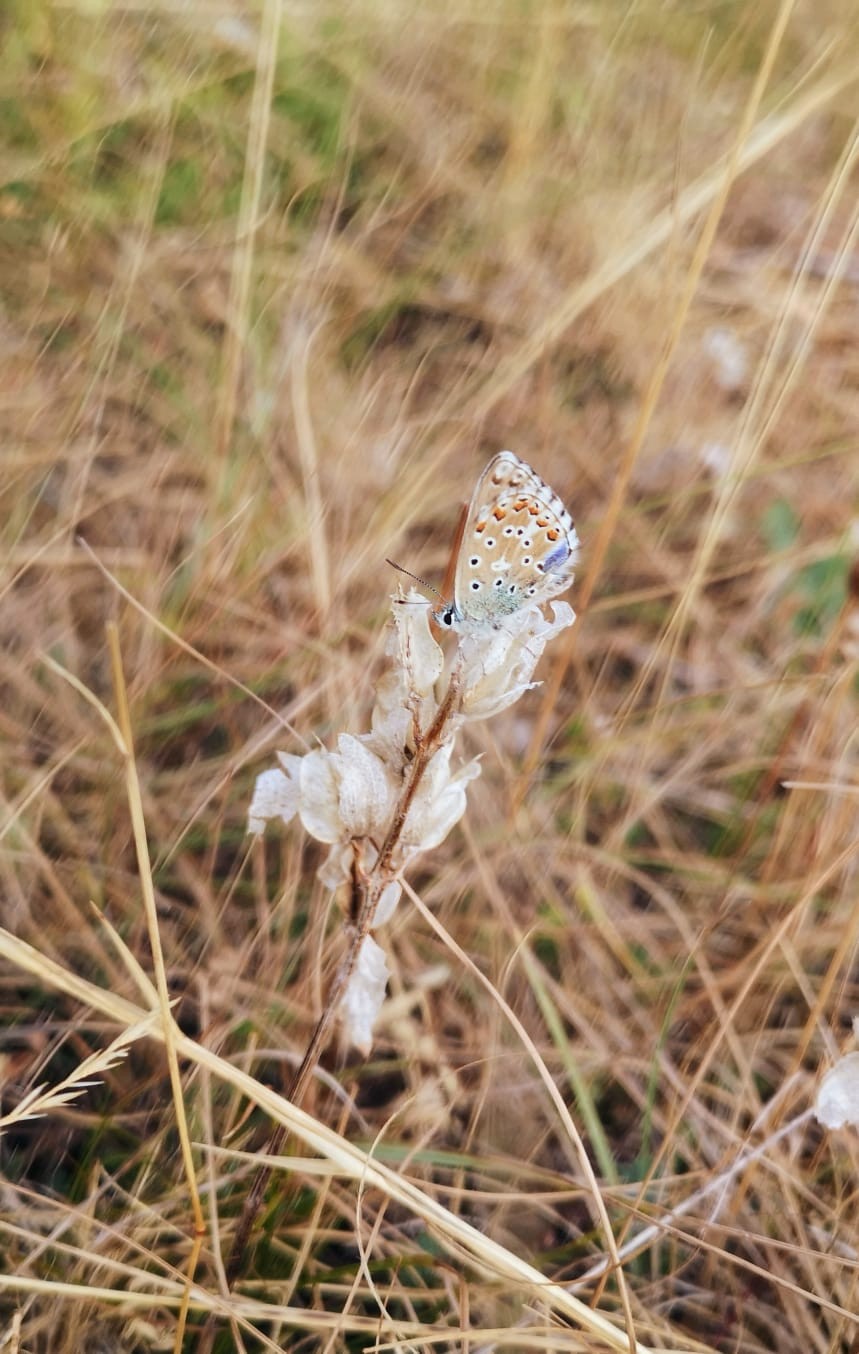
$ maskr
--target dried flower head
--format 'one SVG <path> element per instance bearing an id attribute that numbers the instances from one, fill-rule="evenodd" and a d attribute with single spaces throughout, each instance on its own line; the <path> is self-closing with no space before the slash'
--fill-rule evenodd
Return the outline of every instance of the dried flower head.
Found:
<path id="1" fill-rule="evenodd" d="M 853 1050 L 841 1057 L 825 1073 L 819 1086 L 814 1108 L 815 1116 L 822 1125 L 832 1130 L 848 1126 L 859 1127 L 859 1051 Z M 854 1035 L 859 1040 L 859 1016 L 853 1022 Z"/>

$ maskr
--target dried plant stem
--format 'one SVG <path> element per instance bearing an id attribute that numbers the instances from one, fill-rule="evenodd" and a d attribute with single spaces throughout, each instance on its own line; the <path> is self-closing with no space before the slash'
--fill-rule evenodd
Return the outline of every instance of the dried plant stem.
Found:
<path id="1" fill-rule="evenodd" d="M 124 674 L 117 626 L 112 621 L 106 628 L 117 708 L 117 719 L 73 676 L 47 656 L 45 662 L 86 699 L 104 719 L 124 762 L 128 803 L 138 864 L 141 894 L 148 932 L 155 976 L 153 992 L 153 1011 L 157 1011 L 162 1030 L 175 1112 L 175 1120 L 191 1203 L 193 1222 L 190 1254 L 174 1340 L 174 1352 L 181 1348 L 190 1304 L 192 1284 L 206 1232 L 185 1108 L 184 1095 L 176 1043 L 177 1028 L 172 1013 L 163 952 L 161 942 L 140 788 L 135 760 L 131 717 Z"/>
<path id="2" fill-rule="evenodd" d="M 415 751 L 408 778 L 393 813 L 390 827 L 371 870 L 364 872 L 360 859 L 360 843 L 356 842 L 353 866 L 353 926 L 347 953 L 332 982 L 323 1011 L 317 1022 L 302 1060 L 286 1093 L 292 1103 L 299 1104 L 316 1066 L 338 1012 L 341 1000 L 355 971 L 362 945 L 373 928 L 382 894 L 393 878 L 392 859 L 402 836 L 408 814 L 422 779 L 434 755 L 443 743 L 448 722 L 458 705 L 460 690 L 459 668 L 454 667 L 445 695 L 429 728 L 425 733 L 415 726 Z M 232 1287 L 257 1220 L 272 1173 L 272 1167 L 266 1164 L 260 1167 L 246 1196 L 225 1270 L 228 1285 Z M 287 1135 L 286 1127 L 278 1124 L 264 1148 L 264 1155 L 270 1158 L 280 1154 Z"/>
<path id="3" fill-rule="evenodd" d="M 756 803 L 748 818 L 746 829 L 738 850 L 738 858 L 745 858 L 760 827 L 762 815 L 770 803 L 773 791 L 785 775 L 785 767 L 793 746 L 813 717 L 820 700 L 815 691 L 815 700 L 809 694 L 797 705 L 778 743 L 756 793 Z M 820 650 L 809 674 L 809 691 L 815 690 L 813 684 L 833 669 L 834 658 L 843 642 L 846 625 L 855 606 L 854 600 L 848 593 L 828 638 Z M 760 872 L 761 882 L 768 882 L 772 879 L 779 861 L 779 850 L 783 844 L 783 834 L 776 833 Z"/>
<path id="4" fill-rule="evenodd" d="M 255 77 L 237 233 L 238 243 L 234 257 L 229 300 L 229 317 L 224 348 L 220 403 L 216 412 L 215 431 L 217 453 L 222 469 L 222 487 L 226 482 L 226 465 L 237 405 L 243 356 L 247 349 L 248 322 L 254 256 L 264 181 L 265 153 L 271 119 L 271 107 L 283 6 L 281 0 L 269 0 L 264 4 L 257 49 Z"/>
<path id="5" fill-rule="evenodd" d="M 196 1176 L 175 1037 L 176 1029 L 171 1009 L 164 957 L 160 937 L 152 876 L 147 846 L 142 801 L 134 756 L 132 726 L 117 627 L 112 622 L 106 627 L 126 772 L 126 786 L 140 875 L 141 891 L 152 953 L 157 994 L 169 1074 L 176 1114 L 176 1124 L 190 1196 L 193 1220 L 192 1242 L 174 1338 L 174 1354 L 181 1350 L 190 1306 L 191 1290 L 206 1231 Z"/>
<path id="6" fill-rule="evenodd" d="M 740 1151 L 731 1165 L 688 1196 L 618 1248 L 617 1257 L 609 1255 L 600 1260 L 568 1286 L 568 1292 L 583 1291 L 625 1262 L 645 1251 L 653 1242 L 673 1228 L 681 1217 L 697 1208 L 714 1195 L 722 1195 L 707 1221 L 711 1223 L 716 1220 L 730 1186 L 753 1162 L 772 1157 L 774 1147 L 786 1137 L 797 1132 L 813 1118 L 813 1108 L 808 1108 L 779 1128 L 753 1148 Z"/>

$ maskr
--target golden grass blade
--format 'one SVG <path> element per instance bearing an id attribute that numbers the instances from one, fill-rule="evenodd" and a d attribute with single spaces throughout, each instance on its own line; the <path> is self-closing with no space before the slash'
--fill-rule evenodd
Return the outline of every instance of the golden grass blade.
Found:
<path id="1" fill-rule="evenodd" d="M 514 1284 L 558 1316 L 565 1317 L 603 1341 L 608 1348 L 621 1352 L 630 1349 L 628 1334 L 566 1291 L 562 1285 L 546 1279 L 535 1267 L 448 1210 L 419 1187 L 401 1177 L 295 1105 L 206 1048 L 178 1032 L 174 1032 L 176 1053 L 237 1089 L 316 1152 L 324 1156 L 339 1173 L 369 1188 L 376 1188 L 424 1221 L 443 1244 L 489 1277 Z M 127 1025 L 147 1018 L 145 1012 L 48 961 L 39 952 L 0 928 L 0 952 L 8 961 Z M 242 1298 L 230 1299 L 230 1310 L 246 1314 L 250 1309 Z M 193 1293 L 191 1302 L 209 1304 L 211 1298 Z M 647 1354 L 647 1347 L 637 1340 L 633 1347 L 636 1354 Z M 267 1310 L 264 1303 L 251 1306 L 255 1314 Z M 163 1028 L 153 1029 L 153 1036 L 164 1040 Z"/>
<path id="2" fill-rule="evenodd" d="M 632 435 L 625 448 L 596 539 L 587 553 L 585 573 L 578 593 L 581 610 L 586 611 L 603 566 L 609 545 L 616 531 L 634 467 L 643 444 L 682 333 L 731 190 L 740 171 L 755 120 L 796 0 L 782 0 L 772 26 L 764 55 L 757 72 L 723 171 L 713 185 L 712 200 L 683 285 L 683 291 L 639 409 Z M 532 736 L 521 783 L 520 796 L 529 781 L 540 753 L 576 641 L 572 630 L 563 642 L 556 656 Z"/>

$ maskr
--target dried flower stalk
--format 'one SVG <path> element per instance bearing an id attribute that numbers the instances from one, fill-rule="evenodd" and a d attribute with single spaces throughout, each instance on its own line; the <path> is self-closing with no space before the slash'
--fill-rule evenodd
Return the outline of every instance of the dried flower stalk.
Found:
<path id="1" fill-rule="evenodd" d="M 401 873 L 420 853 L 438 846 L 466 809 L 466 784 L 480 773 L 476 758 L 454 771 L 451 766 L 456 735 L 466 723 L 493 715 L 513 704 L 532 685 L 531 676 L 547 642 L 574 622 L 575 614 L 565 602 L 551 601 L 552 619 L 548 619 L 539 605 L 525 606 L 491 624 L 476 625 L 462 634 L 445 678 L 445 655 L 432 633 L 429 606 L 415 591 L 393 603 L 394 624 L 388 650 L 392 665 L 379 684 L 369 734 L 339 735 L 336 750 L 316 749 L 300 757 L 279 753 L 280 766 L 259 776 L 249 813 L 249 831 L 258 835 L 272 818 L 288 823 L 297 815 L 308 833 L 331 848 L 318 874 L 327 887 L 349 889 L 348 952 L 333 981 L 326 1004 L 287 1095 L 298 1103 L 336 1018 L 341 1019 L 346 1037 L 366 1055 L 371 1047 L 373 1025 L 384 998 L 387 970 L 384 952 L 373 933 L 392 917 L 402 892 Z M 271 1173 L 261 1169 L 246 1198 L 226 1272 L 231 1283 L 237 1273 Z M 280 1130 L 268 1145 L 267 1154 L 276 1155 L 284 1138 Z"/>

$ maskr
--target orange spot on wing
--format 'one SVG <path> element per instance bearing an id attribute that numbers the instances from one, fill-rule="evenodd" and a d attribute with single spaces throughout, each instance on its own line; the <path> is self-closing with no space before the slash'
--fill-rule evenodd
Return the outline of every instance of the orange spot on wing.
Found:
<path id="1" fill-rule="evenodd" d="M 503 520 L 506 515 L 506 510 L 498 505 L 493 511 L 492 515 L 499 521 Z"/>
<path id="2" fill-rule="evenodd" d="M 549 529 L 546 534 L 549 540 L 554 541 L 558 539 L 560 534 L 557 529 Z"/>
<path id="3" fill-rule="evenodd" d="M 547 526 L 550 520 L 544 516 L 542 517 L 538 517 L 537 521 L 537 525 L 541 527 Z"/>
<path id="4" fill-rule="evenodd" d="M 487 524 L 485 519 L 475 525 L 475 533 L 481 533 L 484 531 Z"/>

